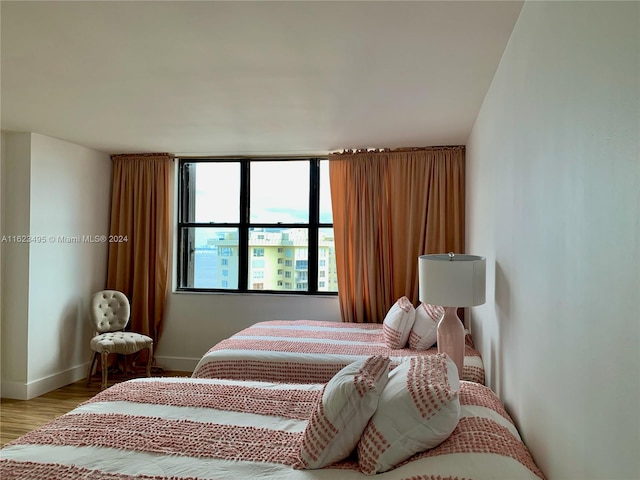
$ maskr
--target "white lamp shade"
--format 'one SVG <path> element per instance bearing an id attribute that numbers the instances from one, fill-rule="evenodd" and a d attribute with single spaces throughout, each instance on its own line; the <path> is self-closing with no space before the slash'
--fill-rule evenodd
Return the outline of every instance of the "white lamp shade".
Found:
<path id="1" fill-rule="evenodd" d="M 468 307 L 483 304 L 485 300 L 485 283 L 486 261 L 484 257 L 472 255 L 436 254 L 432 255 L 423 255 L 418 257 L 419 283 L 419 298 L 421 302 L 446 307 Z"/>

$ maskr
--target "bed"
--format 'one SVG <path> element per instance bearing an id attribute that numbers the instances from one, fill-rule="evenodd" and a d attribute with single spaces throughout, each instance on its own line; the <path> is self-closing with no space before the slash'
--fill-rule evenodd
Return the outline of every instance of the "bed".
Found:
<path id="1" fill-rule="evenodd" d="M 259 322 L 214 345 L 200 360 L 193 372 L 193 378 L 219 378 L 251 380 L 282 381 L 292 383 L 326 383 L 333 375 L 347 364 L 370 355 L 385 355 L 391 357 L 393 367 L 406 358 L 437 353 L 436 347 L 425 350 L 415 350 L 410 348 L 390 349 L 384 341 L 382 324 L 362 324 L 325 321 L 297 320 L 276 320 Z M 467 331 L 462 379 L 485 384 L 484 366 L 480 354 L 474 347 L 471 336 Z"/>
<path id="2" fill-rule="evenodd" d="M 132 379 L 110 387 L 68 413 L 4 446 L 0 453 L 0 479 L 73 480 L 79 479 L 106 480 L 151 479 L 156 480 L 233 480 L 237 479 L 278 480 L 353 480 L 371 478 L 360 471 L 357 457 L 351 456 L 334 464 L 312 470 L 299 467 L 299 452 L 302 439 L 323 392 L 325 384 L 279 383 L 221 379 L 171 378 Z M 378 480 L 489 479 L 537 479 L 543 477 L 500 400 L 486 387 L 478 383 L 461 381 L 459 385 L 460 419 L 451 435 L 437 447 L 415 454 L 391 470 L 375 475 Z"/>

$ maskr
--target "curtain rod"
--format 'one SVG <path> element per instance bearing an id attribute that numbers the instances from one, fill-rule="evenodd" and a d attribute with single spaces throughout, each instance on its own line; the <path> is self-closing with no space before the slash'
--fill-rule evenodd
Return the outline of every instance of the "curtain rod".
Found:
<path id="1" fill-rule="evenodd" d="M 161 153 L 130 153 L 116 154 L 112 154 L 111 157 L 112 159 L 122 157 L 153 157 L 162 156 L 166 157 L 175 158 L 175 155 L 171 153 L 163 152 Z"/>
<path id="2" fill-rule="evenodd" d="M 351 149 L 346 149 L 340 152 L 333 152 L 329 155 L 350 155 L 364 153 L 399 153 L 408 152 L 431 151 L 461 150 L 465 150 L 466 146 L 462 145 L 456 146 L 441 146 L 419 147 L 382 148 L 373 148 Z"/>

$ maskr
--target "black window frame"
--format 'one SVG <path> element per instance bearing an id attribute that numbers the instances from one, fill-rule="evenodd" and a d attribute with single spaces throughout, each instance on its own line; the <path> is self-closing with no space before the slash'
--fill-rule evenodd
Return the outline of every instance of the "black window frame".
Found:
<path id="1" fill-rule="evenodd" d="M 328 161 L 327 157 L 220 157 L 195 158 L 185 157 L 178 158 L 179 180 L 178 189 L 177 256 L 177 291 L 198 292 L 257 294 L 338 296 L 338 291 L 319 291 L 319 231 L 323 228 L 333 228 L 333 223 L 319 222 L 320 210 L 320 161 Z M 294 160 L 309 161 L 309 223 L 277 223 L 249 222 L 250 193 L 250 162 L 271 161 L 291 161 Z M 308 276 L 307 290 L 257 290 L 248 288 L 254 279 L 248 278 L 250 262 L 253 258 L 253 250 L 249 250 L 249 233 L 252 228 L 274 228 L 308 228 L 308 244 L 307 248 Z M 190 228 L 208 228 L 224 227 L 238 228 L 239 235 L 238 256 L 238 288 L 198 288 L 185 285 L 189 275 L 189 258 L 194 251 L 188 244 L 185 232 Z M 188 221 L 190 209 L 191 193 L 191 180 L 187 166 L 196 163 L 213 163 L 215 162 L 240 163 L 240 196 L 239 200 L 240 216 L 238 223 L 204 222 L 196 222 Z"/>

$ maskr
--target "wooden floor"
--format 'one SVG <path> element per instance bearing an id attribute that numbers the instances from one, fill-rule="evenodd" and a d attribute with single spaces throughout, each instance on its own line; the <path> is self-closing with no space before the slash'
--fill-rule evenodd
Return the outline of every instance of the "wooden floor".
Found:
<path id="1" fill-rule="evenodd" d="M 0 445 L 3 445 L 63 414 L 71 410 L 81 403 L 89 399 L 100 391 L 101 382 L 99 375 L 94 377 L 88 386 L 85 379 L 30 400 L 0 399 Z M 122 375 L 109 373 L 109 385 L 134 377 L 130 375 L 126 377 Z M 160 374 L 151 376 L 190 376 L 192 372 L 181 372 L 165 371 Z"/>

